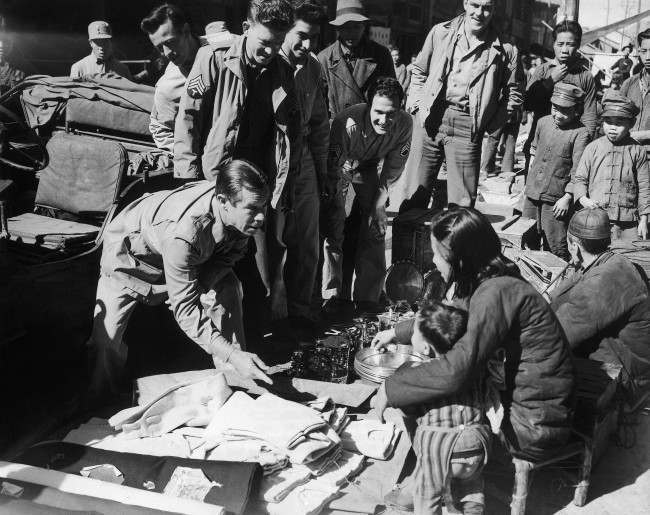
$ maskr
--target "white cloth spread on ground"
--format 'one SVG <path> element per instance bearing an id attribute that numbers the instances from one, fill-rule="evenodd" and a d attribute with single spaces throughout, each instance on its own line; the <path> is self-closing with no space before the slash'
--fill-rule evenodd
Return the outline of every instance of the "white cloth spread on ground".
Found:
<path id="1" fill-rule="evenodd" d="M 170 387 L 157 397 L 153 399 L 146 405 L 126 409 L 118 413 L 109 419 L 111 426 L 134 438 L 149 437 L 156 437 L 169 432 L 181 426 L 191 426 L 204 427 L 208 425 L 216 412 L 226 401 L 233 392 L 227 384 L 224 374 L 218 374 L 196 382 L 182 383 Z"/>
<path id="2" fill-rule="evenodd" d="M 357 452 L 374 459 L 385 460 L 389 458 L 392 453 L 400 431 L 394 424 L 389 422 L 383 423 L 376 420 L 358 420 L 349 422 L 345 427 L 341 433 L 341 442 L 344 449 Z"/>
<path id="3" fill-rule="evenodd" d="M 315 515 L 321 512 L 326 505 L 339 494 L 339 488 L 321 479 L 317 479 L 296 487 L 281 501 L 277 503 L 268 503 L 265 507 L 266 511 L 271 515 Z"/>

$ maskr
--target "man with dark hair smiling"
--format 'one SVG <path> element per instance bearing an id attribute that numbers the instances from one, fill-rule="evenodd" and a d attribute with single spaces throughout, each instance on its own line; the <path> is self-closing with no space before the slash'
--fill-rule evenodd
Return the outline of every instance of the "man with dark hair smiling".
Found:
<path id="1" fill-rule="evenodd" d="M 288 174 L 289 158 L 288 126 L 291 103 L 286 101 L 291 87 L 282 76 L 275 59 L 287 33 L 293 23 L 293 11 L 289 0 L 251 0 L 244 25 L 245 33 L 235 39 L 228 49 L 206 46 L 199 49 L 182 97 L 175 128 L 174 155 L 174 174 L 179 178 L 192 179 L 203 177 L 213 178 L 220 163 L 234 158 L 244 158 L 253 162 L 276 181 L 272 204 L 276 206 Z"/>
<path id="2" fill-rule="evenodd" d="M 157 7 L 145 18 L 141 22 L 140 27 L 148 36 L 152 44 L 160 54 L 164 56 L 169 62 L 162 77 L 158 80 L 155 87 L 154 100 L 149 127 L 156 146 L 172 154 L 174 139 L 174 126 L 179 106 L 180 98 L 200 44 L 197 38 L 190 31 L 189 19 L 185 12 L 175 5 L 166 3 Z"/>
<path id="3" fill-rule="evenodd" d="M 334 118 L 331 129 L 328 162 L 328 178 L 339 181 L 338 192 L 322 212 L 328 214 L 324 223 L 325 249 L 323 277 L 323 298 L 327 300 L 324 307 L 327 314 L 339 316 L 347 312 L 351 301 L 352 273 L 356 273 L 354 296 L 358 311 L 373 311 L 377 309 L 385 277 L 385 235 L 387 223 L 386 209 L 389 187 L 397 181 L 402 173 L 409 154 L 413 120 L 401 107 L 405 95 L 398 81 L 391 77 L 379 77 L 368 93 L 368 104 L 358 104 L 343 110 Z M 359 216 L 346 220 L 345 198 L 351 182 L 356 195 L 352 211 Z M 343 255 L 343 247 L 350 250 L 350 255 Z M 377 168 L 383 158 L 381 171 Z"/>
<path id="4" fill-rule="evenodd" d="M 294 24 L 287 34 L 280 51 L 280 63 L 294 78 L 298 124 L 297 131 L 291 142 L 290 170 L 285 193 L 285 210 L 275 210 L 273 218 L 280 222 L 273 229 L 278 232 L 273 240 L 279 242 L 278 254 L 274 260 L 278 265 L 271 272 L 275 277 L 272 281 L 272 309 L 277 320 L 287 315 L 290 323 L 283 326 L 290 329 L 287 337 L 301 340 L 310 339 L 315 331 L 310 307 L 316 278 L 319 258 L 319 196 L 329 194 L 324 188 L 331 183 L 326 180 L 327 170 L 327 155 L 330 129 L 326 104 L 323 91 L 320 65 L 312 53 L 319 37 L 321 24 L 327 20 L 325 7 L 317 0 L 295 0 L 294 4 Z M 284 281 L 284 288 L 276 286 Z"/>
<path id="5" fill-rule="evenodd" d="M 235 159 L 245 159 L 257 165 L 267 176 L 272 190 L 266 225 L 255 235 L 255 242 L 235 269 L 244 290 L 245 323 L 251 339 L 259 339 L 266 331 L 266 323 L 274 308 L 270 294 L 283 288 L 282 275 L 275 272 L 279 266 L 275 249 L 281 244 L 280 215 L 284 216 L 287 197 L 285 187 L 289 174 L 291 155 L 291 141 L 296 123 L 296 99 L 293 73 L 277 57 L 286 35 L 293 25 L 293 8 L 289 0 L 250 0 L 243 36 L 236 37 L 229 48 L 220 50 L 207 45 L 199 49 L 182 98 L 175 128 L 174 157 L 174 176 L 186 179 L 215 178 L 220 164 Z"/>

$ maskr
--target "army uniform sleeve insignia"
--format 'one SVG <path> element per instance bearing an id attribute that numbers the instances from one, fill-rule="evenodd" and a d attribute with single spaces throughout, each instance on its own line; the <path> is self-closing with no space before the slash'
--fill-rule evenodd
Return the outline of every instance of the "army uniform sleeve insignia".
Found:
<path id="1" fill-rule="evenodd" d="M 189 80 L 187 84 L 187 92 L 190 97 L 197 99 L 202 97 L 206 90 L 206 86 L 204 81 L 202 75 L 197 75 L 197 76 Z"/>
<path id="2" fill-rule="evenodd" d="M 410 151 L 410 143 L 407 143 L 403 145 L 400 150 L 400 156 L 404 157 L 408 156 L 408 155 Z"/>

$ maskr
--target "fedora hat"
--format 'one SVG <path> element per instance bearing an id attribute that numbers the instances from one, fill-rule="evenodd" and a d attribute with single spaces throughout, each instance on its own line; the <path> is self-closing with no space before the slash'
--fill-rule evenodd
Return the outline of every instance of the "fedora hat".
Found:
<path id="1" fill-rule="evenodd" d="M 371 20 L 368 17 L 364 15 L 364 9 L 361 0 L 338 0 L 337 3 L 336 14 L 336 18 L 330 22 L 331 25 L 340 26 L 350 21 L 363 22 Z"/>

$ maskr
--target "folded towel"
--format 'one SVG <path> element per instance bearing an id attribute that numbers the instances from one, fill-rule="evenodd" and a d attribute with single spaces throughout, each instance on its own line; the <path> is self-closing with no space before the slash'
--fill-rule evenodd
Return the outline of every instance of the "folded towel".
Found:
<path id="1" fill-rule="evenodd" d="M 327 430 L 327 424 L 317 412 L 312 409 L 294 402 L 284 400 L 272 394 L 264 394 L 254 401 L 248 396 L 241 392 L 237 392 L 215 413 L 213 419 L 206 429 L 206 445 L 209 450 L 225 439 L 260 439 L 268 442 L 278 449 L 283 449 L 291 450 L 307 440 L 307 436 L 311 433 L 323 429 Z"/>
<path id="2" fill-rule="evenodd" d="M 330 465 L 338 460 L 341 455 L 343 451 L 341 446 L 336 446 L 327 453 L 322 456 L 317 460 L 302 465 L 309 469 L 312 476 L 317 477 L 323 474 L 327 470 Z"/>
<path id="3" fill-rule="evenodd" d="M 317 432 L 313 432 L 308 435 L 305 440 L 292 449 L 287 452 L 291 463 L 296 464 L 306 464 L 317 460 L 334 448 L 340 445 L 340 441 L 337 434 L 328 428 L 328 434 Z"/>
<path id="4" fill-rule="evenodd" d="M 281 501 L 294 489 L 298 486 L 306 483 L 312 478 L 309 470 L 303 467 L 299 467 L 295 468 L 291 467 L 274 474 L 264 477 L 261 483 L 259 493 L 259 498 L 269 503 L 277 503 Z"/>
<path id="5" fill-rule="evenodd" d="M 241 440 L 237 441 L 223 441 L 216 447 L 209 452 L 206 457 L 208 460 L 223 461 L 258 462 L 262 467 L 265 475 L 284 469 L 289 465 L 289 459 L 285 454 L 271 447 L 262 440 Z"/>
<path id="6" fill-rule="evenodd" d="M 364 465 L 365 457 L 359 454 L 347 451 L 343 451 L 337 459 L 330 463 L 318 479 L 336 486 L 340 486 L 361 471 Z"/>
<path id="7" fill-rule="evenodd" d="M 392 422 L 382 423 L 376 420 L 368 420 L 350 421 L 341 433 L 341 441 L 344 449 L 360 453 L 368 457 L 381 460 L 386 460 L 392 453 L 400 431 Z"/>

